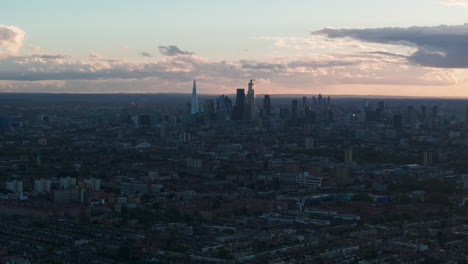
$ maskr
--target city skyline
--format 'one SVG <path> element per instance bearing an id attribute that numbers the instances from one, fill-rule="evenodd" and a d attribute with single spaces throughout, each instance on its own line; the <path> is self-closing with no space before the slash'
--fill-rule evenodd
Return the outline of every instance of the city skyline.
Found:
<path id="1" fill-rule="evenodd" d="M 71 4 L 50 0 L 31 3 L 28 9 L 17 3 L 4 3 L 1 11 L 0 32 L 0 92 L 99 93 L 191 93 L 188 88 L 194 79 L 200 81 L 199 94 L 231 94 L 248 79 L 257 79 L 257 94 L 309 94 L 444 97 L 468 97 L 467 81 L 468 63 L 466 43 L 468 38 L 467 10 L 468 0 L 430 0 L 378 2 L 368 0 L 348 1 L 296 1 L 271 3 L 263 0 L 233 3 L 176 1 L 172 3 L 157 1 L 141 1 L 137 4 L 123 1 L 82 2 Z"/>

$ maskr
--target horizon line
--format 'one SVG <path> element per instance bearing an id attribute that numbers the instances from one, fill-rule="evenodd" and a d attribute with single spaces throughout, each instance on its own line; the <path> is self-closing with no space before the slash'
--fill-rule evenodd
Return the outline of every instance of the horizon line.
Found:
<path id="1" fill-rule="evenodd" d="M 255 96 L 271 95 L 287 97 L 292 97 L 315 96 L 321 94 L 325 96 L 332 96 L 340 98 L 375 98 L 386 99 L 384 98 L 393 99 L 437 99 L 468 100 L 468 96 L 463 97 L 449 96 L 418 96 L 396 95 L 374 95 L 370 94 L 364 95 L 342 94 L 328 94 L 324 93 L 304 94 L 300 94 L 296 93 L 288 94 L 263 93 L 259 94 Z M 0 96 L 5 94 L 26 95 L 146 95 L 187 95 L 189 96 L 193 93 L 177 92 L 112 92 L 108 93 L 90 92 L 0 92 Z M 213 96 L 228 95 L 235 96 L 235 93 L 225 94 L 221 94 L 197 93 L 197 96 Z"/>

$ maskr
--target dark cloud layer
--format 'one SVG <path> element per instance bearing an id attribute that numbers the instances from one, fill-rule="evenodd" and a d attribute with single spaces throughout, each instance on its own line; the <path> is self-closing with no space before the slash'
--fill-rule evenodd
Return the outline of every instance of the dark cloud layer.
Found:
<path id="1" fill-rule="evenodd" d="M 73 57 L 71 55 L 61 54 L 56 54 L 52 55 L 46 54 L 36 54 L 29 56 L 33 58 L 50 59 L 68 59 Z"/>
<path id="2" fill-rule="evenodd" d="M 468 24 L 465 25 L 449 26 L 444 25 L 432 27 L 387 28 L 363 29 L 340 29 L 326 28 L 316 31 L 310 33 L 313 35 L 320 36 L 324 36 L 328 38 L 343 38 L 347 37 L 365 42 L 415 47 L 418 51 L 407 57 L 408 61 L 424 66 L 446 68 L 468 68 Z"/>
<path id="3" fill-rule="evenodd" d="M 188 55 L 192 55 L 195 53 L 182 50 L 176 46 L 172 45 L 168 46 L 159 46 L 159 50 L 162 55 L 169 56 L 173 56 Z"/>

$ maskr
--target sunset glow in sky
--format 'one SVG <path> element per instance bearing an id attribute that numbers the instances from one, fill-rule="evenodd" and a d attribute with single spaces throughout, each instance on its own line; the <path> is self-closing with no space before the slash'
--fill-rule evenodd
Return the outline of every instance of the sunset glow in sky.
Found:
<path id="1" fill-rule="evenodd" d="M 468 97 L 468 0 L 288 0 L 240 0 L 236 1 L 206 0 L 195 1 L 183 0 L 166 1 L 152 0 L 129 1 L 117 0 L 83 0 L 77 1 L 39 0 L 35 1 L 5 1 L 0 9 L 0 92 L 108 93 L 154 93 L 163 92 L 190 93 L 192 80 L 197 79 L 200 93 L 233 94 L 238 87 L 245 87 L 249 79 L 257 79 L 257 93 L 309 94 L 439 96 Z"/>

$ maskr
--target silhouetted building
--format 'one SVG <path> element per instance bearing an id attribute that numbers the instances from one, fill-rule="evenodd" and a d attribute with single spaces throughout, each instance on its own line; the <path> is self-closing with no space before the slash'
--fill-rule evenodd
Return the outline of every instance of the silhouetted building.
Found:
<path id="1" fill-rule="evenodd" d="M 198 113 L 198 100 L 197 95 L 196 82 L 194 79 L 193 86 L 192 94 L 191 107 L 191 114 L 193 115 Z"/>
<path id="2" fill-rule="evenodd" d="M 433 153 L 430 151 L 424 151 L 423 154 L 422 160 L 423 166 L 431 166 L 433 163 Z"/>
<path id="3" fill-rule="evenodd" d="M 330 110 L 328 110 L 327 113 L 327 121 L 330 122 L 330 123 L 334 121 L 334 112 Z"/>
<path id="4" fill-rule="evenodd" d="M 421 105 L 420 110 L 420 119 L 423 123 L 426 119 L 427 115 L 427 109 L 425 105 Z"/>
<path id="5" fill-rule="evenodd" d="M 165 138 L 167 135 L 167 126 L 165 125 L 161 125 L 160 128 L 160 138 Z"/>
<path id="6" fill-rule="evenodd" d="M 211 99 L 207 99 L 209 100 L 206 100 L 203 107 L 204 109 L 204 113 L 208 120 L 215 120 L 215 114 L 214 101 Z"/>
<path id="7" fill-rule="evenodd" d="M 298 100 L 292 100 L 291 105 L 291 120 L 293 125 L 297 124 L 298 114 Z"/>
<path id="8" fill-rule="evenodd" d="M 232 112 L 233 108 L 232 101 L 228 96 L 225 96 L 224 98 L 226 110 L 226 118 L 229 119 L 230 119 Z"/>
<path id="9" fill-rule="evenodd" d="M 304 135 L 307 136 L 311 136 L 313 133 L 313 126 L 310 124 L 306 124 L 308 123 L 304 124 Z"/>
<path id="10" fill-rule="evenodd" d="M 314 138 L 312 137 L 306 137 L 305 140 L 305 149 L 308 150 L 314 149 Z"/>
<path id="11" fill-rule="evenodd" d="M 333 172 L 335 180 L 336 185 L 341 185 L 339 186 L 346 185 L 352 183 L 351 174 L 351 169 L 348 167 L 335 167 L 337 168 L 333 168 Z"/>
<path id="12" fill-rule="evenodd" d="M 468 105 L 465 112 L 465 123 L 468 124 Z"/>
<path id="13" fill-rule="evenodd" d="M 393 118 L 393 125 L 394 129 L 399 130 L 403 129 L 402 128 L 402 115 L 400 114 L 395 114 Z"/>
<path id="14" fill-rule="evenodd" d="M 231 102 L 229 98 L 224 96 L 225 95 L 222 95 L 216 99 L 216 112 L 215 117 L 216 115 L 216 121 L 218 125 L 221 125 L 225 123 L 225 121 L 230 119 L 230 115 L 231 113 L 230 108 L 232 107 Z"/>
<path id="15" fill-rule="evenodd" d="M 378 108 L 384 109 L 385 105 L 384 101 L 379 101 L 378 104 Z"/>
<path id="16" fill-rule="evenodd" d="M 263 113 L 264 117 L 269 117 L 271 114 L 271 100 L 269 95 L 265 95 L 264 97 L 263 104 Z"/>
<path id="17" fill-rule="evenodd" d="M 236 100 L 236 105 L 233 107 L 232 120 L 243 120 L 245 104 L 245 90 L 243 89 L 237 89 Z"/>
<path id="18" fill-rule="evenodd" d="M 345 159 L 345 163 L 349 163 L 353 162 L 353 153 L 352 149 L 346 149 L 344 154 L 345 158 L 344 161 Z"/>
<path id="19" fill-rule="evenodd" d="M 256 112 L 255 93 L 255 80 L 251 80 L 248 84 L 248 91 L 247 96 L 245 100 L 245 106 L 243 116 L 244 114 L 244 120 L 256 120 Z"/>
<path id="20" fill-rule="evenodd" d="M 416 122 L 417 120 L 417 112 L 413 106 L 408 106 L 407 111 L 407 119 L 408 123 L 412 124 Z"/>
<path id="21" fill-rule="evenodd" d="M 307 108 L 305 110 L 304 122 L 308 124 L 312 124 L 316 122 L 316 116 L 315 111 L 311 110 L 313 109 Z"/>

